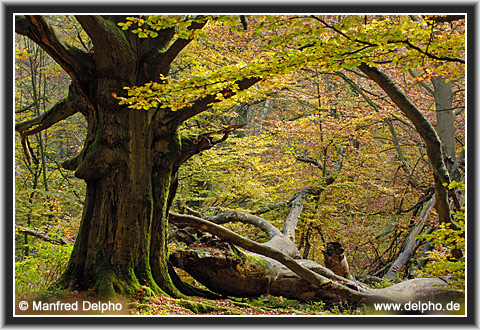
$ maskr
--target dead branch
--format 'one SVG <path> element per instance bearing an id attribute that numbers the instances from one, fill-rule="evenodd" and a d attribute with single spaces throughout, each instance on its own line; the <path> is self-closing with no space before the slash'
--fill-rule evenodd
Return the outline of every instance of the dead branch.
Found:
<path id="1" fill-rule="evenodd" d="M 291 240 L 283 233 L 266 220 L 260 217 L 251 214 L 235 211 L 232 211 L 208 218 L 202 217 L 201 218 L 214 222 L 216 224 L 223 224 L 229 222 L 239 222 L 253 225 L 259 228 L 268 235 L 269 241 L 260 245 L 262 245 L 276 249 L 289 256 L 296 259 L 301 257 L 299 250 Z"/>
<path id="2" fill-rule="evenodd" d="M 66 245 L 67 243 L 64 239 L 60 238 L 55 238 L 47 235 L 47 234 L 37 231 L 24 227 L 17 225 L 15 225 L 16 231 L 20 233 L 24 233 L 38 238 L 44 241 L 55 244 L 62 245 Z"/>
<path id="3" fill-rule="evenodd" d="M 269 222 L 262 218 L 254 215 L 242 212 L 234 211 L 230 211 L 228 212 L 207 218 L 205 219 L 217 224 L 222 224 L 230 222 L 240 222 L 253 225 L 259 228 L 267 234 L 269 239 L 270 239 L 277 235 L 283 234 L 275 227 Z"/>
<path id="4" fill-rule="evenodd" d="M 386 278 L 392 281 L 396 281 L 398 272 L 400 272 L 413 255 L 415 251 L 418 247 L 420 243 L 416 236 L 422 232 L 427 220 L 434 205 L 436 199 L 434 194 L 428 202 L 424 207 L 421 212 L 419 220 L 410 232 L 404 242 L 402 246 L 401 251 L 397 258 L 387 271 Z"/>
<path id="5" fill-rule="evenodd" d="M 305 188 L 300 191 L 296 194 L 291 202 L 291 208 L 289 213 L 285 221 L 284 226 L 282 232 L 292 243 L 295 243 L 295 235 L 297 223 L 303 209 L 303 207 L 307 194 L 313 189 L 309 188 Z"/>

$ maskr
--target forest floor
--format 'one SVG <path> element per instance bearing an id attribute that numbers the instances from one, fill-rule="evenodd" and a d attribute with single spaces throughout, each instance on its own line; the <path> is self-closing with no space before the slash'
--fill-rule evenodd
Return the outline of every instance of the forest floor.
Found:
<path id="1" fill-rule="evenodd" d="M 257 298 L 245 298 L 217 299 L 213 300 L 197 297 L 190 297 L 187 299 L 176 299 L 164 296 L 156 296 L 149 298 L 144 302 L 136 301 L 129 303 L 129 314 L 136 315 L 263 315 L 267 316 L 284 315 L 337 315 L 341 314 L 346 315 L 360 315 L 365 313 L 360 309 L 346 309 L 339 306 L 330 307 L 328 310 L 322 302 L 301 302 L 280 297 L 268 296 L 264 296 Z"/>
<path id="2" fill-rule="evenodd" d="M 365 308 L 359 308 L 351 309 L 340 306 L 331 306 L 327 308 L 323 302 L 305 302 L 272 296 L 263 296 L 256 298 L 236 298 L 208 299 L 197 297 L 191 297 L 178 299 L 163 295 L 157 295 L 148 297 L 140 296 L 127 300 L 123 298 L 113 299 L 112 304 L 119 304 L 123 307 L 116 311 L 99 312 L 99 309 L 86 311 L 81 308 L 76 312 L 57 311 L 53 310 L 45 311 L 20 310 L 19 307 L 24 300 L 31 306 L 36 302 L 51 304 L 59 301 L 63 304 L 71 304 L 76 302 L 80 306 L 86 302 L 89 307 L 101 302 L 93 291 L 82 292 L 65 290 L 60 293 L 52 294 L 46 292 L 42 295 L 28 298 L 24 296 L 16 299 L 16 315 L 135 315 L 156 316 L 179 315 L 183 316 L 202 315 L 278 316 L 285 315 L 365 315 Z"/>

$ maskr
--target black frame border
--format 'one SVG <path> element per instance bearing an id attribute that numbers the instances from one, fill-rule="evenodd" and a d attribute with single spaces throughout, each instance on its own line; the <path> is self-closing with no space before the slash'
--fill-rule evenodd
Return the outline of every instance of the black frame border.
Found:
<path id="1" fill-rule="evenodd" d="M 340 1 L 335 5 L 330 2 L 326 4 L 301 2 L 296 5 L 272 5 L 272 3 L 259 3 L 255 5 L 242 5 L 237 1 L 222 5 L 211 3 L 199 4 L 199 2 L 168 2 L 163 5 L 153 5 L 143 2 L 133 5 L 114 5 L 100 2 L 95 5 L 89 5 L 79 2 L 68 2 L 64 5 L 42 4 L 38 1 L 25 2 L 15 5 L 3 3 L 4 25 L 3 34 L 5 45 L 3 82 L 5 87 L 3 120 L 4 126 L 3 140 L 5 167 L 3 172 L 4 192 L 4 218 L 3 224 L 4 240 L 4 282 L 3 309 L 5 325 L 84 325 L 88 324 L 117 325 L 172 325 L 187 324 L 199 326 L 210 325 L 248 325 L 252 324 L 275 325 L 364 325 L 426 325 L 461 326 L 477 324 L 476 310 L 477 306 L 476 260 L 478 244 L 474 236 L 478 227 L 474 223 L 476 213 L 475 208 L 475 191 L 476 175 L 475 171 L 476 157 L 475 151 L 477 134 L 475 127 L 476 116 L 474 112 L 477 106 L 476 93 L 476 19 L 477 3 L 459 1 L 455 4 L 427 4 L 425 1 L 415 5 L 408 5 L 393 2 L 356 4 Z M 59 14 L 81 13 L 160 13 L 164 14 L 183 13 L 256 14 L 329 13 L 390 13 L 394 14 L 421 13 L 467 13 L 467 84 L 468 97 L 466 101 L 467 111 L 467 169 L 468 173 L 467 198 L 468 211 L 467 232 L 468 266 L 467 280 L 468 286 L 468 303 L 465 317 L 440 316 L 436 317 L 386 316 L 372 317 L 338 316 L 331 317 L 317 316 L 302 317 L 298 316 L 253 317 L 245 316 L 195 316 L 189 317 L 173 316 L 162 316 L 146 317 L 138 316 L 108 317 L 76 317 L 34 317 L 14 316 L 12 279 L 14 275 L 13 264 L 13 234 L 12 225 L 14 221 L 13 188 L 14 173 L 13 166 L 13 139 L 14 135 L 13 122 L 14 92 L 12 82 L 14 70 L 13 51 L 13 29 L 15 13 Z"/>

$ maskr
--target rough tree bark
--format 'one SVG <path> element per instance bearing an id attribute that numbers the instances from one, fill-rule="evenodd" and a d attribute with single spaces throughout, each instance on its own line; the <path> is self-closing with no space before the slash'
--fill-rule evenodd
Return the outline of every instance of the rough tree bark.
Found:
<path id="1" fill-rule="evenodd" d="M 65 168 L 75 171 L 75 176 L 85 180 L 87 185 L 85 204 L 79 231 L 68 266 L 59 283 L 64 286 L 81 289 L 96 288 L 99 295 L 110 296 L 116 293 L 131 295 L 142 285 L 146 285 L 155 292 L 165 292 L 171 295 L 179 295 L 168 274 L 166 235 L 167 215 L 175 191 L 176 173 L 180 164 L 193 155 L 217 142 L 208 136 L 181 138 L 177 132 L 178 127 L 186 120 L 206 110 L 216 100 L 215 95 L 208 95 L 193 102 L 191 107 L 172 111 L 167 108 L 147 111 L 136 111 L 120 105 L 111 94 L 124 95 L 123 86 L 140 86 L 148 82 L 160 82 L 160 74 L 168 76 L 171 63 L 193 39 L 174 38 L 175 27 L 158 30 L 158 37 L 140 39 L 130 32 L 121 30 L 117 23 L 126 21 L 126 17 L 114 16 L 79 15 L 75 17 L 90 38 L 94 47 L 93 52 L 87 52 L 74 47 L 61 38 L 49 21 L 42 16 L 20 16 L 15 17 L 15 31 L 33 40 L 68 73 L 72 81 L 68 96 L 39 117 L 16 125 L 22 140 L 78 112 L 83 114 L 88 124 L 87 135 L 83 149 L 77 157 L 64 163 Z M 261 79 L 251 76 L 237 82 L 239 90 L 248 88 Z M 207 22 L 198 16 L 188 28 L 201 29 Z"/>

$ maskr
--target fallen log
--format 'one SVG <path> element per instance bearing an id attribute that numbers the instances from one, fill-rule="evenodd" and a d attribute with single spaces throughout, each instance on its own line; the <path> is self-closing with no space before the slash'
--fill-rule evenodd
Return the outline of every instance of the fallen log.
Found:
<path id="1" fill-rule="evenodd" d="M 370 304 L 376 302 L 394 302 L 423 301 L 427 299 L 437 302 L 447 297 L 451 300 L 463 298 L 463 292 L 452 291 L 444 288 L 446 284 L 443 280 L 427 278 L 408 281 L 383 289 L 372 289 L 355 281 L 344 278 L 335 274 L 330 270 L 312 261 L 303 259 L 295 260 L 279 251 L 270 247 L 263 246 L 232 232 L 227 229 L 200 218 L 196 217 L 170 213 L 170 221 L 179 227 L 188 226 L 195 227 L 220 237 L 214 244 L 192 245 L 186 249 L 176 251 L 170 256 L 170 260 L 174 266 L 183 269 L 198 281 L 214 292 L 227 296 L 246 297 L 252 297 L 264 295 L 271 295 L 282 296 L 293 299 L 352 305 Z M 236 246 L 250 251 L 250 254 L 239 250 Z"/>

